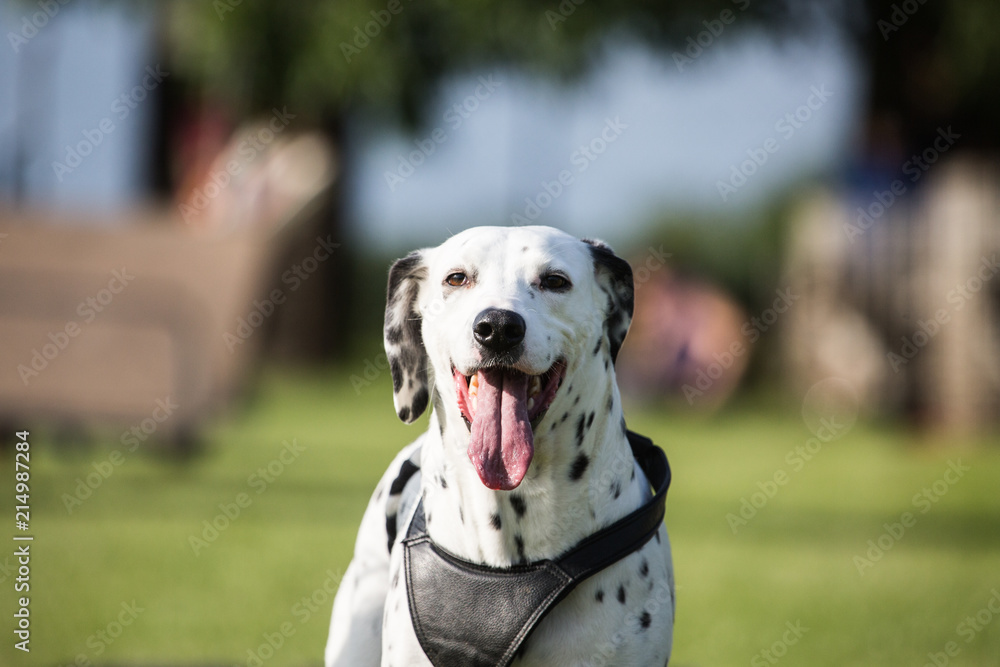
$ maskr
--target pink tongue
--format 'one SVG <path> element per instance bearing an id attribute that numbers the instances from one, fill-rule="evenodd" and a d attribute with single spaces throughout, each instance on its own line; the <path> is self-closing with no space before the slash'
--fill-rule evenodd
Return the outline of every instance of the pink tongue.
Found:
<path id="1" fill-rule="evenodd" d="M 527 402 L 528 375 L 515 372 L 507 374 L 498 370 L 483 370 L 478 372 L 478 384 L 477 405 L 472 426 L 468 453 L 485 487 L 496 490 L 512 490 L 521 483 L 533 456 L 533 433 L 528 419 Z"/>

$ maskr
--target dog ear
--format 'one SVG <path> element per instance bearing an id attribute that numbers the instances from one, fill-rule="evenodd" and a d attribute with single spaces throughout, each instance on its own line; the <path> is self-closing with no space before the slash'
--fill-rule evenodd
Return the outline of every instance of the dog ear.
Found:
<path id="1" fill-rule="evenodd" d="M 588 245 L 595 267 L 595 271 L 600 287 L 608 296 L 608 305 L 605 320 L 605 332 L 608 338 L 612 363 L 616 360 L 618 352 L 626 336 L 631 322 L 634 306 L 634 286 L 632 269 L 628 262 L 616 255 L 609 246 L 600 240 L 582 239 Z"/>
<path id="2" fill-rule="evenodd" d="M 428 401 L 428 359 L 422 337 L 422 318 L 416 305 L 422 282 L 427 278 L 427 269 L 422 251 L 415 251 L 393 263 L 389 273 L 384 328 L 384 345 L 392 376 L 394 404 L 398 416 L 404 423 L 412 423 L 425 411 Z"/>

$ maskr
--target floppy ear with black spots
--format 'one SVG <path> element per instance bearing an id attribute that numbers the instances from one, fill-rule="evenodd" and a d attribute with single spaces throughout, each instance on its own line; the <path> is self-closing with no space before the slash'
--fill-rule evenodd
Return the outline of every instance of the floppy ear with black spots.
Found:
<path id="1" fill-rule="evenodd" d="M 594 263 L 598 284 L 608 297 L 608 304 L 605 319 L 605 332 L 608 338 L 612 363 L 616 360 L 619 351 L 630 326 L 634 307 L 634 286 L 632 269 L 628 262 L 616 255 L 609 246 L 600 240 L 582 239 L 588 245 Z"/>
<path id="2" fill-rule="evenodd" d="M 428 403 L 428 360 L 421 333 L 422 318 L 417 307 L 417 300 L 421 286 L 428 274 L 422 251 L 415 251 L 393 263 L 389 273 L 384 328 L 384 343 L 393 383 L 394 405 L 398 416 L 404 423 L 412 423 L 424 412 Z"/>

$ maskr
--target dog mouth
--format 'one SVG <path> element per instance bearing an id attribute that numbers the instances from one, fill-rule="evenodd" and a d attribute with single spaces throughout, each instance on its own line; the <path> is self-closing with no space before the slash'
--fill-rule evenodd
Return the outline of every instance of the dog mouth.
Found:
<path id="1" fill-rule="evenodd" d="M 532 459 L 534 431 L 553 401 L 565 375 L 566 361 L 558 360 L 546 371 L 538 375 L 530 375 L 510 367 L 481 368 L 468 377 L 455 368 L 453 374 L 461 413 L 471 432 L 468 454 L 484 485 L 495 490 L 511 490 L 520 484 Z"/>

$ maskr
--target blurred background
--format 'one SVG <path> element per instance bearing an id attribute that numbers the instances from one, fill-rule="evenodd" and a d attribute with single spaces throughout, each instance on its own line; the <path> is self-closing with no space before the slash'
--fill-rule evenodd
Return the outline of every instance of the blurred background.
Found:
<path id="1" fill-rule="evenodd" d="M 0 648 L 5 664 L 319 664 L 332 600 L 368 495 L 395 451 L 418 433 L 395 422 L 381 332 L 387 266 L 395 257 L 471 226 L 545 224 L 610 242 L 635 269 L 637 312 L 617 366 L 631 424 L 664 445 L 676 471 L 668 511 L 680 586 L 674 664 L 1000 664 L 1000 512 L 997 419 L 1000 414 L 1000 130 L 1000 5 L 990 1 L 781 0 L 470 2 L 355 1 L 126 3 L 101 0 L 10 1 L 0 7 L 0 420 L 4 484 L 14 479 L 15 433 L 29 430 L 32 456 L 33 651 Z M 14 582 L 10 558 L 0 564 L 0 581 Z M 811 629 L 801 637 L 782 633 L 798 621 Z"/>

